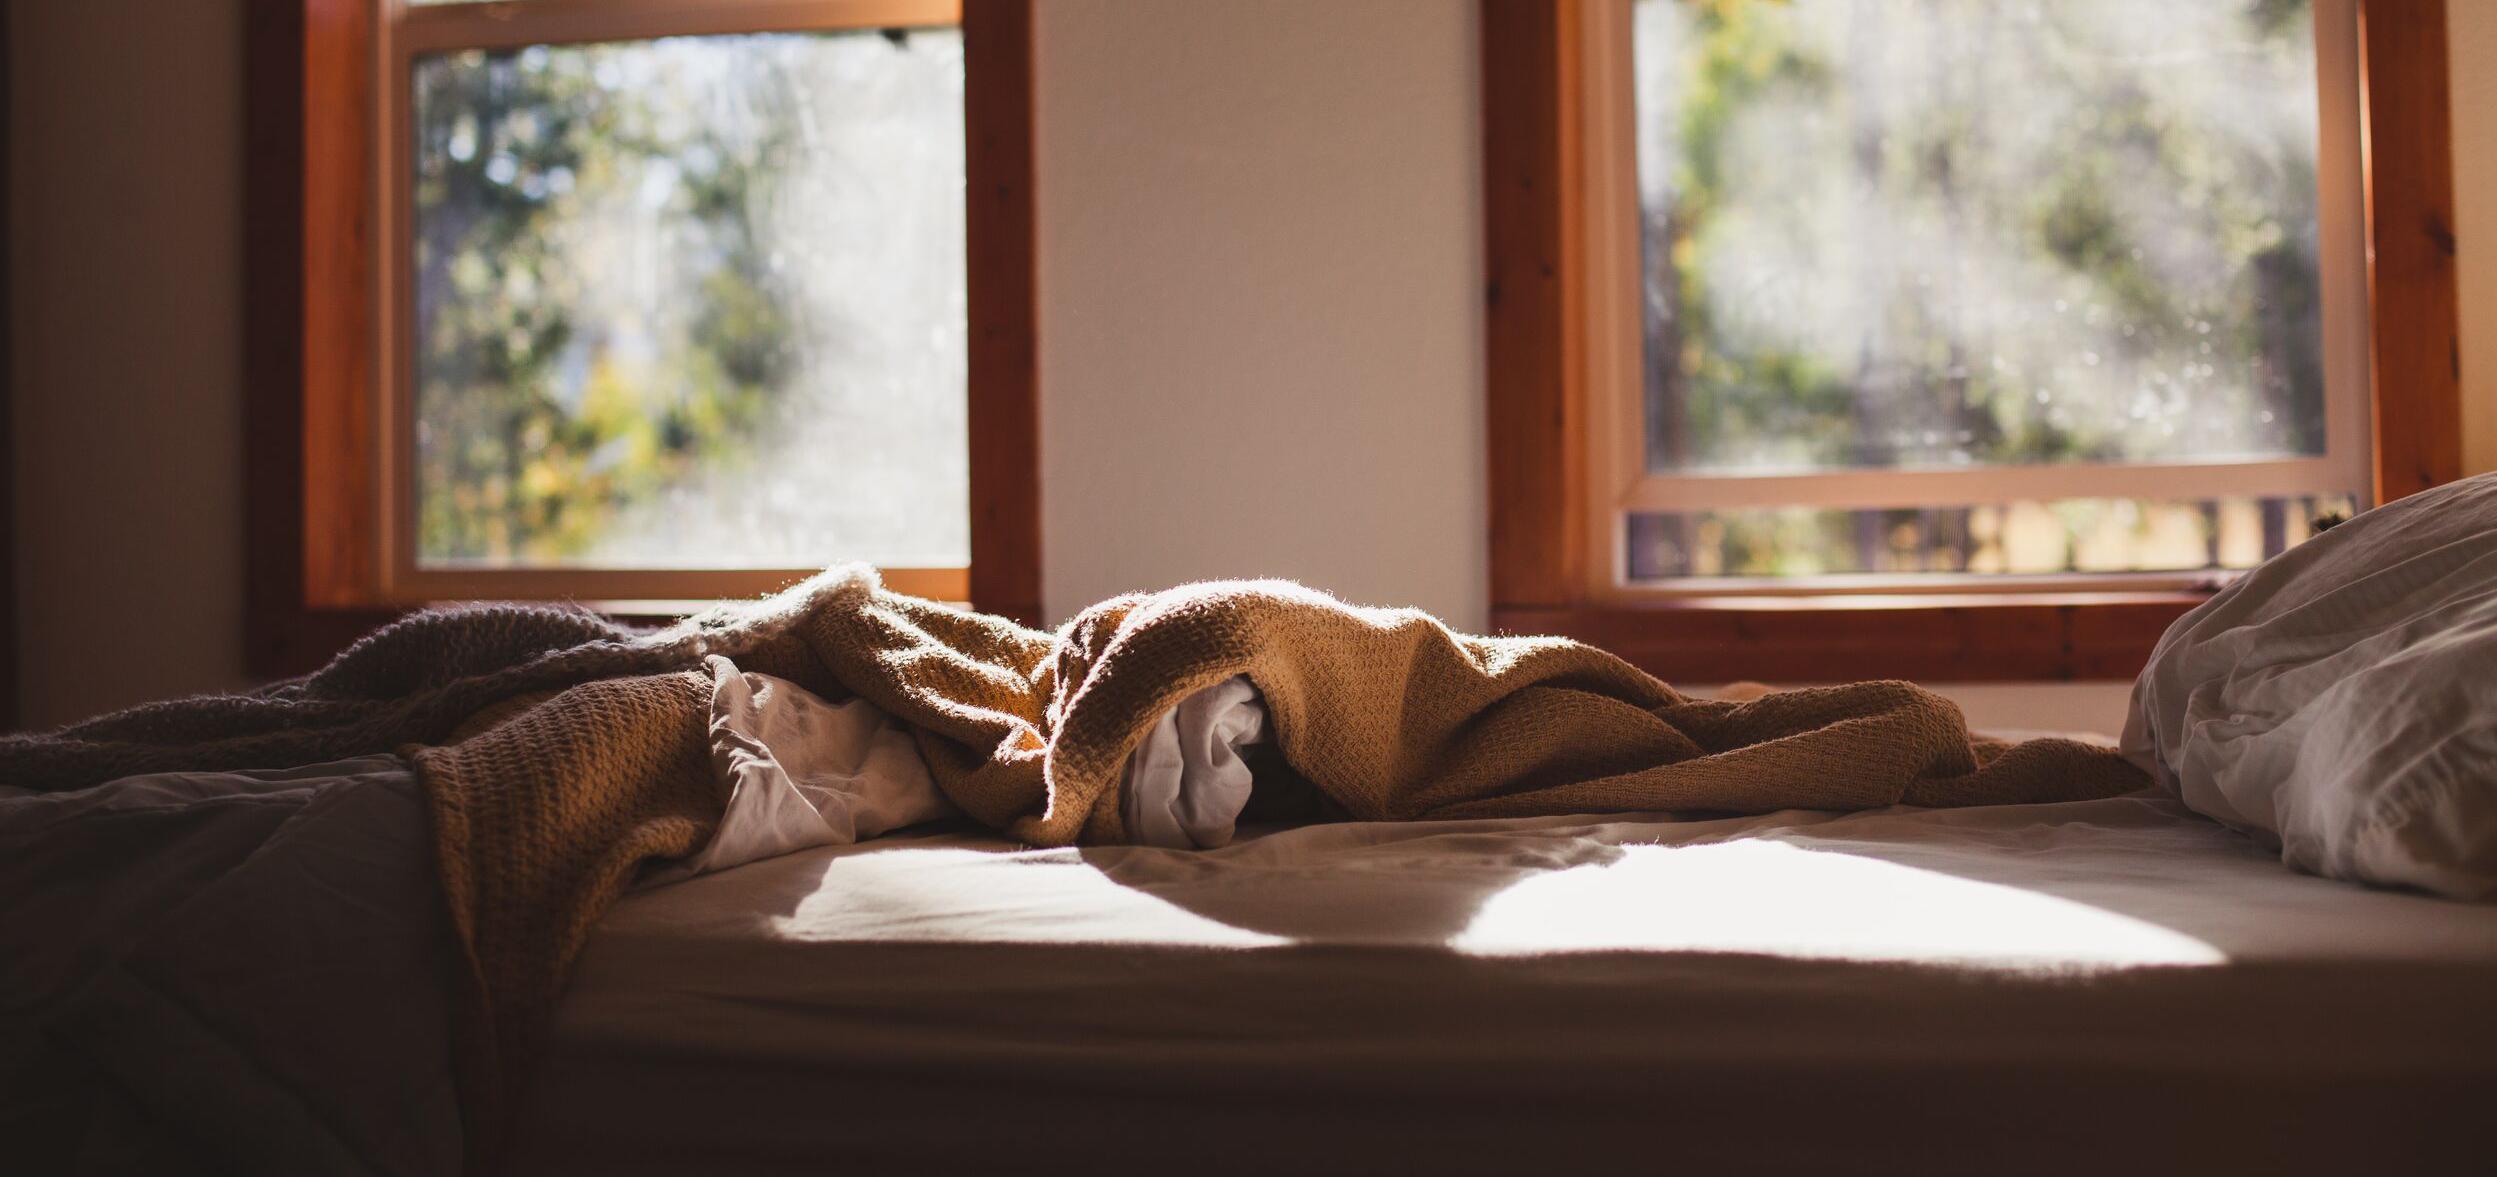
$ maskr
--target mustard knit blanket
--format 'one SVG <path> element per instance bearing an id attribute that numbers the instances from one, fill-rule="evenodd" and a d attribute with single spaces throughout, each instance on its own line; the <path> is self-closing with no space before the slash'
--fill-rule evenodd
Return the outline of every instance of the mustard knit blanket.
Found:
<path id="1" fill-rule="evenodd" d="M 1779 692 L 1741 703 L 1690 698 L 1614 656 L 1562 638 L 1465 636 L 1418 610 L 1358 608 L 1288 582 L 1207 583 L 1104 601 L 1051 634 L 884 590 L 871 570 L 841 567 L 764 601 L 723 607 L 655 633 L 636 634 L 576 612 L 506 607 L 426 614 L 369 638 L 317 675 L 251 695 L 160 704 L 0 747 L 15 784 L 64 788 L 131 772 L 298 763 L 403 745 L 431 795 L 442 886 L 468 963 L 459 1058 L 475 1156 L 494 1153 L 516 1088 L 537 1053 L 567 969 L 595 921 L 649 859 L 687 855 L 706 841 L 722 809 L 708 759 L 709 653 L 836 698 L 863 697 L 910 725 L 942 791 L 974 818 L 1034 845 L 1122 841 L 1118 788 L 1127 756 L 1157 717 L 1200 688 L 1243 674 L 1262 692 L 1282 760 L 1353 819 L 1405 820 L 1653 810 L 1743 812 L 2053 801 L 2115 796 L 2148 783 L 2111 750 L 2053 738 L 2011 745 L 1972 739 L 1953 703 L 1905 682 L 1876 682 Z"/>

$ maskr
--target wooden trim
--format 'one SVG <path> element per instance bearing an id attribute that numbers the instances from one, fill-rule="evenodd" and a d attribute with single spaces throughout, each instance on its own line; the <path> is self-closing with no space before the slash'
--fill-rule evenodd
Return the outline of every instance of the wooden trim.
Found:
<path id="1" fill-rule="evenodd" d="M 404 609 L 381 592 L 379 350 L 376 222 L 377 46 L 374 0 L 250 0 L 247 44 L 249 305 L 246 495 L 250 509 L 245 661 L 254 675 L 270 677 L 306 671 Z M 888 582 L 908 591 L 969 598 L 975 606 L 1031 622 L 1039 615 L 1038 457 L 1031 88 L 1031 0 L 967 0 L 964 6 L 970 303 L 971 569 L 887 569 Z M 711 595 L 683 577 L 615 572 L 591 579 L 633 599 Z M 524 573 L 422 573 L 450 593 L 533 589 Z M 792 579 L 797 573 L 766 570 L 730 575 L 736 590 Z"/>
<path id="2" fill-rule="evenodd" d="M 1578 5 L 1567 0 L 1484 0 L 1480 30 L 1482 113 L 1484 131 L 1487 351 L 1491 597 L 1497 607 L 1559 606 L 1580 600 L 1585 573 L 1576 528 L 1585 511 L 1586 403 L 1578 225 L 1582 145 L 1576 72 L 1579 52 Z"/>
<path id="3" fill-rule="evenodd" d="M 317 223 L 332 231 L 343 195 L 321 193 L 326 211 L 317 220 L 307 207 L 314 199 L 304 159 L 312 142 L 337 143 L 308 125 L 324 113 L 306 106 L 315 72 L 308 66 L 317 0 L 252 0 L 246 14 L 245 245 L 252 263 L 245 280 L 245 495 L 246 501 L 245 666 L 254 677 L 276 677 L 312 669 L 369 629 L 396 615 L 388 610 L 326 608 L 316 604 L 341 589 L 341 573 L 364 565 L 336 545 L 356 542 L 335 489 L 313 487 L 310 469 L 331 483 L 348 479 L 356 464 L 331 461 L 313 467 L 308 419 L 318 401 L 324 433 L 337 433 L 336 405 L 314 391 L 359 386 L 353 377 L 339 376 L 342 308 L 330 300 L 306 300 L 307 278 L 317 265 L 327 274 L 333 260 L 314 261 L 331 240 L 310 230 Z M 341 15 L 332 9 L 320 47 L 324 54 L 340 52 Z"/>
<path id="4" fill-rule="evenodd" d="M 1037 293 L 1032 0 L 966 0 L 963 16 L 966 63 L 968 311 L 969 315 L 970 567 L 969 598 L 976 608 L 1031 624 L 1040 622 L 1041 571 Z"/>
<path id="5" fill-rule="evenodd" d="M 12 169 L 11 102 L 7 83 L 10 46 L 7 14 L 0 11 L 0 731 L 14 731 L 20 726 L 19 631 L 16 566 L 19 541 L 15 512 L 15 414 L 16 392 L 13 347 L 14 274 L 11 241 Z"/>
<path id="6" fill-rule="evenodd" d="M 2167 625 L 2201 598 L 2149 592 L 2049 599 L 2032 593 L 1983 596 L 1599 602 L 1591 592 L 1584 536 L 1593 508 L 1584 487 L 1588 457 L 1583 250 L 1575 220 L 1584 165 L 1576 54 L 1588 0 L 1481 0 L 1485 151 L 1491 622 L 1501 632 L 1559 633 L 1605 646 L 1658 675 L 1688 683 L 1750 678 L 1797 683 L 1897 676 L 1947 682 L 2132 678 Z M 2443 0 L 2362 0 L 2372 339 L 2380 502 L 2460 476 L 2459 386 L 2446 51 Z"/>
<path id="7" fill-rule="evenodd" d="M 684 0 L 523 0 L 516 2 L 455 4 L 405 8 L 394 27 L 394 40 L 408 52 L 646 39 L 660 36 L 711 35 L 766 29 L 778 31 L 824 31 L 954 25 L 960 21 L 961 5 L 955 0 L 716 0 L 691 5 Z"/>
<path id="8" fill-rule="evenodd" d="M 2363 0 L 2360 11 L 2366 210 L 2370 257 L 2369 286 L 2377 502 L 2391 501 L 2462 476 L 2459 322 L 2446 9 L 2445 0 Z"/>
<path id="9" fill-rule="evenodd" d="M 820 569 L 741 569 L 482 567 L 478 568 L 429 568 L 410 574 L 397 588 L 408 594 L 401 603 L 420 604 L 430 601 L 491 599 L 495 600 L 574 599 L 589 601 L 698 601 L 708 599 L 757 597 L 776 592 L 816 574 Z M 951 601 L 964 601 L 968 594 L 968 570 L 957 567 L 886 567 L 878 570 L 885 587 L 902 593 Z"/>
<path id="10" fill-rule="evenodd" d="M 2178 594 L 2129 594 L 2009 601 L 1989 597 L 1831 605 L 1788 601 L 1721 604 L 1661 602 L 1535 609 L 1495 606 L 1491 622 L 1501 632 L 1561 634 L 1606 648 L 1652 674 L 1678 684 L 1711 684 L 1747 679 L 1787 684 L 1888 677 L 1938 682 L 2122 679 L 2134 676 L 2168 625 L 2202 598 Z"/>
<path id="11" fill-rule="evenodd" d="M 351 608 L 374 600 L 379 555 L 371 505 L 378 491 L 376 430 L 377 292 L 373 278 L 375 191 L 375 5 L 369 0 L 303 0 L 301 11 L 299 165 L 293 182 L 300 185 L 301 328 L 300 463 L 302 600 L 312 608 Z"/>
<path id="12" fill-rule="evenodd" d="M 1680 511 L 1738 510 L 1803 502 L 1831 509 L 1884 509 L 1904 503 L 1975 503 L 2097 496 L 2192 501 L 2228 497 L 2349 493 L 2359 475 L 2354 464 L 2328 455 L 2228 462 L 2216 461 L 2135 466 L 2093 461 L 2024 465 L 1892 469 L 1856 468 L 1804 473 L 1779 472 L 1730 476 L 1678 473 L 1635 474 L 1622 482 L 1613 501 L 1626 510 Z M 1622 420 L 1630 414 L 1606 413 L 1605 420 Z"/>

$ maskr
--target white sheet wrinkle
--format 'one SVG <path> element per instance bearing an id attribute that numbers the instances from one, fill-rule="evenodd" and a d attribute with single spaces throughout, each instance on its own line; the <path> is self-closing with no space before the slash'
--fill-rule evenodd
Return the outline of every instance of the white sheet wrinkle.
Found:
<path id="1" fill-rule="evenodd" d="M 1139 845 L 1180 849 L 1209 849 L 1228 845 L 1252 790 L 1252 775 L 1238 751 L 1265 738 L 1266 713 L 1261 696 L 1247 677 L 1236 675 L 1187 697 L 1158 720 L 1130 756 L 1121 801 L 1121 815 L 1131 840 Z"/>
<path id="2" fill-rule="evenodd" d="M 2329 877 L 2420 888 L 2458 899 L 2497 900 L 2497 682 L 2497 475 L 2480 475 L 2370 510 L 2249 572 L 2179 619 L 2163 637 L 2135 686 L 2123 745 L 2127 754 L 2192 809 L 2277 847 L 2287 865 Z"/>
<path id="3" fill-rule="evenodd" d="M 672 882 L 820 845 L 845 845 L 909 825 L 955 815 L 960 811 L 938 790 L 908 730 L 863 699 L 834 704 L 794 683 L 771 675 L 741 672 L 729 658 L 714 656 L 706 660 L 715 677 L 709 729 L 712 764 L 725 807 L 713 838 L 692 856 L 653 875 L 648 883 Z"/>

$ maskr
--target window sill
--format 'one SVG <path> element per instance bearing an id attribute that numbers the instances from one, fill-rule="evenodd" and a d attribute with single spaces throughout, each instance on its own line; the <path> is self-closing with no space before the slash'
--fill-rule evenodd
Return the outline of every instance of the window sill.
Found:
<path id="1" fill-rule="evenodd" d="M 2206 598 L 2190 592 L 2058 594 L 1861 595 L 1838 598 L 1777 597 L 1695 598 L 1547 607 L 1495 605 L 1490 620 L 1497 633 L 1559 634 L 1599 646 L 1672 683 L 1715 683 L 1747 679 L 1791 684 L 1891 678 L 1936 682 L 2131 680 L 2137 674 L 2161 635 L 2174 620 Z"/>

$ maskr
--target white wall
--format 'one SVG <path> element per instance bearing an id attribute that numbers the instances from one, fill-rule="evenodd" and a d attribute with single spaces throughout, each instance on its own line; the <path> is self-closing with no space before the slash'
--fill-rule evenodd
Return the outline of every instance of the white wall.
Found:
<path id="1" fill-rule="evenodd" d="M 1037 6 L 1044 607 L 1054 620 L 1110 594 L 1208 577 L 1294 577 L 1362 602 L 1422 605 L 1465 627 L 1482 624 L 1486 603 L 1479 147 L 1473 3 L 1454 0 L 1233 0 L 1227 3 L 1052 0 Z"/>
<path id="2" fill-rule="evenodd" d="M 1045 608 L 1061 615 L 1102 594 L 1218 575 L 1295 575 L 1359 600 L 1421 603 L 1471 626 L 1484 610 L 1478 130 L 1472 0 L 1048 0 L 1038 6 Z M 12 0 L 13 210 L 22 640 L 30 721 L 51 722 L 165 693 L 224 686 L 239 680 L 240 0 Z M 2497 469 L 2497 250 L 2471 244 L 2497 240 L 2497 70 L 2497 3 L 2456 0 L 2451 11 L 2469 465 Z M 2121 718 L 2123 686 L 2016 683 L 1954 690 L 1981 725 L 2110 727 Z"/>
<path id="3" fill-rule="evenodd" d="M 51 724 L 160 695 L 239 685 L 241 681 L 241 151 L 242 5 L 239 0 L 18 0 L 8 4 L 13 358 L 22 696 L 28 724 Z"/>

